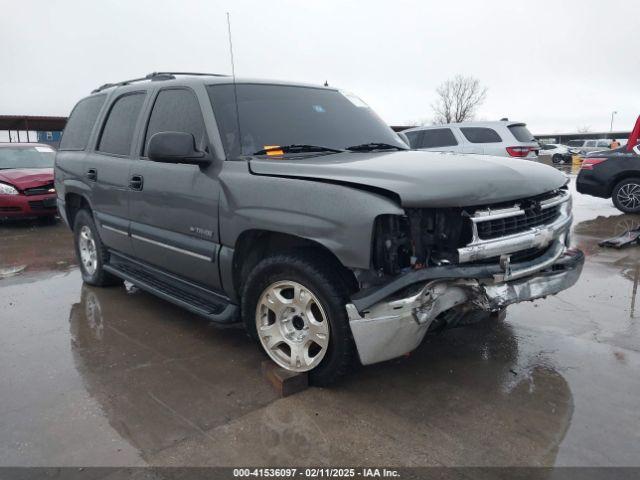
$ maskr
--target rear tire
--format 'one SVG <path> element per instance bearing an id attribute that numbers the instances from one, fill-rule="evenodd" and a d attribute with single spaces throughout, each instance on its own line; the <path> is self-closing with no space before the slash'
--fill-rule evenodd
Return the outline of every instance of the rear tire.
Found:
<path id="1" fill-rule="evenodd" d="M 564 163 L 564 160 L 562 155 L 560 154 L 554 154 L 552 157 L 552 163 L 555 164 L 560 164 Z"/>
<path id="2" fill-rule="evenodd" d="M 109 286 L 122 284 L 123 280 L 105 271 L 103 267 L 108 262 L 109 254 L 107 249 L 102 243 L 97 231 L 92 215 L 88 210 L 82 209 L 76 214 L 73 231 L 76 254 L 79 263 L 82 276 L 84 282 L 90 285 L 99 286 Z"/>
<path id="3" fill-rule="evenodd" d="M 330 264 L 314 255 L 302 253 L 297 255 L 283 254 L 265 258 L 250 273 L 244 286 L 242 298 L 242 314 L 245 325 L 250 335 L 259 341 L 263 349 L 274 362 L 287 370 L 300 372 L 307 371 L 313 384 L 323 386 L 331 384 L 348 371 L 353 357 L 353 349 L 345 306 L 348 301 L 348 292 L 340 276 L 331 269 Z"/>
<path id="4" fill-rule="evenodd" d="M 622 180 L 613 188 L 612 197 L 613 202 L 616 208 L 625 213 L 640 213 L 640 178 L 634 178 L 636 177 Z"/>

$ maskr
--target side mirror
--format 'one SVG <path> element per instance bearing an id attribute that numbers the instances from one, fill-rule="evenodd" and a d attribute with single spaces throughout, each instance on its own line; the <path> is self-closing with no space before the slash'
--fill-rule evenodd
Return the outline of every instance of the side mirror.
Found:
<path id="1" fill-rule="evenodd" d="M 150 137 L 147 154 L 150 160 L 167 163 L 180 163 L 202 165 L 208 164 L 212 161 L 205 157 L 205 152 L 197 150 L 195 143 L 195 139 L 192 134 L 183 132 L 159 132 Z"/>

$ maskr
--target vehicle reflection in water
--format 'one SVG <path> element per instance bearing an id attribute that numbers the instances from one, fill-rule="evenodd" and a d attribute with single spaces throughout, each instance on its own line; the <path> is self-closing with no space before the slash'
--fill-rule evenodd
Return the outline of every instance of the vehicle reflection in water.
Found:
<path id="1" fill-rule="evenodd" d="M 126 291 L 122 288 L 93 288 L 82 286 L 80 302 L 73 305 L 70 312 L 71 349 L 77 370 L 81 373 L 88 392 L 101 403 L 112 427 L 144 454 L 160 450 L 192 435 L 200 433 L 274 400 L 275 396 L 267 384 L 260 381 L 260 352 L 242 329 L 214 327 L 194 315 L 131 287 Z"/>
<path id="2" fill-rule="evenodd" d="M 68 228 L 61 222 L 54 224 L 47 224 L 33 220 L 19 220 L 21 221 L 0 222 L 0 280 L 5 284 L 27 283 L 59 273 L 68 271 L 76 266 L 72 235 Z"/>
<path id="3" fill-rule="evenodd" d="M 385 448 L 381 461 L 389 465 L 407 465 L 407 455 L 429 464 L 433 458 L 447 459 L 454 465 L 501 465 L 514 464 L 553 465 L 559 445 L 570 423 L 573 402 L 569 387 L 550 359 L 534 348 L 519 349 L 519 339 L 507 322 L 495 320 L 446 331 L 427 339 L 411 356 L 369 367 L 360 367 L 332 389 L 312 389 L 279 401 L 259 372 L 264 356 L 240 328 L 217 329 L 194 316 L 133 288 L 124 296 L 122 288 L 96 289 L 85 287 L 70 314 L 71 347 L 74 360 L 89 393 L 100 402 L 111 426 L 141 452 L 144 459 L 158 463 L 185 462 L 192 464 L 328 465 L 340 461 L 351 465 L 365 462 L 364 450 Z M 191 448 L 204 441 L 207 447 Z"/>

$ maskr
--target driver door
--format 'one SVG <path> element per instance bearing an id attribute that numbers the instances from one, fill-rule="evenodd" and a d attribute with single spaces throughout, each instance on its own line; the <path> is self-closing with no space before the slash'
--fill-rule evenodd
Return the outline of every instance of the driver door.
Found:
<path id="1" fill-rule="evenodd" d="M 132 244 L 136 257 L 165 271 L 210 288 L 220 288 L 217 260 L 219 247 L 218 216 L 218 207 L 220 188 L 214 165 L 201 166 L 175 163 L 165 163 L 148 160 L 147 151 L 149 139 L 156 133 L 166 131 L 191 133 L 194 137 L 199 150 L 208 150 L 208 142 L 200 104 L 194 90 L 184 87 L 168 88 L 158 90 L 149 115 L 146 128 L 142 133 L 141 154 L 132 164 L 130 172 L 130 211 Z"/>

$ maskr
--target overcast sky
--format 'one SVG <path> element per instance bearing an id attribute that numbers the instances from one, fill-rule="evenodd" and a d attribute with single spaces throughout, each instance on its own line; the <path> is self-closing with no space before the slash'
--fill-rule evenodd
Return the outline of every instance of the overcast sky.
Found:
<path id="1" fill-rule="evenodd" d="M 592 131 L 608 131 L 612 110 L 618 111 L 613 128 L 629 130 L 640 111 L 640 2 L 630 0 L 532 1 L 375 1 L 204 1 L 192 0 L 174 1 L 0 0 L 0 114 L 68 115 L 75 102 L 100 84 L 136 77 L 157 70 L 198 71 L 230 73 L 225 11 L 231 13 L 237 75 L 330 84 L 359 94 L 391 125 L 430 120 L 437 85 L 458 73 L 475 76 L 490 90 L 476 117 L 493 121 L 505 117 L 525 121 L 533 133 L 569 132 L 588 125 Z"/>

